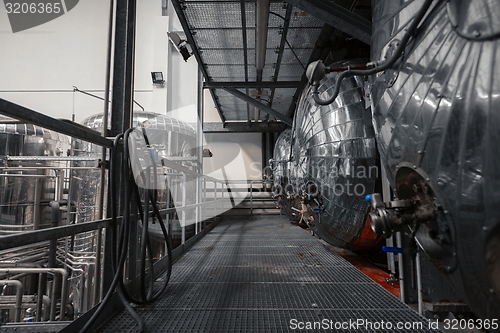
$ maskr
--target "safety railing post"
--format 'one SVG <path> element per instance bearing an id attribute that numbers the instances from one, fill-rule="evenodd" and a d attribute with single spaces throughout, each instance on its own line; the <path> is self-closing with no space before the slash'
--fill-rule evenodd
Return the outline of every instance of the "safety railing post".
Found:
<path id="1" fill-rule="evenodd" d="M 253 215 L 253 181 L 251 181 L 250 184 L 250 215 Z"/>
<path id="2" fill-rule="evenodd" d="M 186 236 L 186 231 L 185 233 L 186 225 L 186 191 L 187 183 L 186 185 L 187 178 L 185 173 L 183 173 L 182 176 L 182 185 L 183 183 L 182 190 L 182 199 L 181 206 L 182 204 L 181 222 L 181 231 L 182 229 L 181 242 L 183 244 L 185 244 Z"/>
<path id="3" fill-rule="evenodd" d="M 214 185 L 214 192 L 213 190 L 214 195 L 213 200 L 214 198 L 213 204 L 214 202 L 214 220 L 217 215 L 217 188 L 218 188 L 216 180 L 213 181 Z"/>

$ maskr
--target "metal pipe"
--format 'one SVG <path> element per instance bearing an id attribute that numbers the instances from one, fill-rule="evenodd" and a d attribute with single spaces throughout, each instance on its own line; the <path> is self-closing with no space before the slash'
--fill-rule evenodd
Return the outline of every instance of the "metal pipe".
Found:
<path id="1" fill-rule="evenodd" d="M 57 239 L 51 239 L 50 242 L 49 250 L 48 267 L 50 268 L 54 268 L 55 266 L 56 261 L 57 243 Z M 52 201 L 48 204 L 51 208 L 52 215 L 51 222 L 51 227 L 57 227 L 59 223 L 59 211 L 60 207 L 59 202 L 56 201 Z"/>
<path id="2" fill-rule="evenodd" d="M 64 315 L 65 311 L 67 294 L 68 280 L 68 274 L 66 270 L 61 268 L 4 268 L 6 269 L 0 268 L 0 273 L 4 273 L 8 274 L 13 273 L 28 273 L 33 274 L 38 273 L 53 274 L 51 275 L 60 274 L 62 281 L 61 296 L 60 307 L 61 311 L 60 320 L 63 321 L 64 319 Z M 51 301 L 55 302 L 55 298 Z"/>
<path id="3" fill-rule="evenodd" d="M 257 77 L 257 81 L 262 81 L 262 72 L 265 65 L 266 52 L 267 46 L 268 25 L 270 6 L 270 0 L 257 0 L 256 5 L 256 61 Z"/>
<path id="4" fill-rule="evenodd" d="M 49 228 L 33 231 L 28 231 L 21 234 L 19 233 L 11 235 L 2 236 L 2 242 L 0 242 L 0 250 L 8 249 L 29 244 L 37 243 L 48 239 L 49 238 L 55 239 L 73 235 L 79 233 L 94 230 L 100 227 L 106 227 L 111 225 L 111 219 L 104 220 L 101 220 L 89 222 L 85 222 L 72 225 L 60 226 L 56 228 Z"/>
<path id="5" fill-rule="evenodd" d="M 24 303 L 24 308 L 28 308 L 37 307 L 37 304 L 35 300 L 37 297 L 37 295 L 22 295 L 22 306 Z M 8 306 L 15 307 L 17 300 L 17 296 L 12 296 L 9 295 L 1 297 L 0 303 L 2 307 Z M 41 303 L 43 306 L 44 312 L 43 310 L 44 316 L 42 319 L 43 321 L 47 321 L 49 312 L 47 309 L 50 305 L 51 301 L 49 297 L 45 295 L 42 295 L 42 299 Z M 16 280 L 10 280 L 13 281 L 18 281 Z M 21 310 L 22 313 L 22 307 Z"/>
<path id="6" fill-rule="evenodd" d="M 422 284 L 421 273 L 420 256 L 420 252 L 417 248 L 417 252 L 415 257 L 416 265 L 416 270 L 418 301 L 418 311 L 419 315 L 423 315 L 423 301 Z"/>
<path id="7" fill-rule="evenodd" d="M 42 273 L 39 273 L 38 279 L 38 283 L 36 307 L 35 319 L 37 322 L 41 320 L 42 306 L 43 300 L 43 296 L 45 292 L 43 288 L 46 284 L 46 275 Z M 51 302 L 52 304 L 52 299 Z"/>
<path id="8" fill-rule="evenodd" d="M 2 158 L 8 161 L 66 161 L 98 161 L 98 159 L 94 157 L 67 156 L 4 156 Z M 26 167 L 21 167 L 18 169 L 36 169 L 37 167 L 28 166 Z M 60 168 L 52 168 L 50 169 L 61 170 L 66 168 L 65 166 Z M 12 168 L 8 167 L 5 169 L 16 169 L 16 167 Z M 38 167 L 43 169 L 43 168 L 47 169 L 47 167 Z"/>
<path id="9" fill-rule="evenodd" d="M 319 81 L 322 79 L 314 76 L 313 73 L 320 73 L 322 69 L 328 73 L 335 70 L 331 68 L 325 68 L 321 61 L 309 64 L 307 72 L 310 72 L 311 76 L 308 81 L 312 86 L 312 95 L 315 102 L 319 105 L 329 105 L 338 97 L 340 90 L 340 86 L 343 79 L 356 75 L 361 76 L 366 76 L 373 75 L 391 68 L 403 54 L 410 39 L 413 37 L 418 26 L 425 16 L 433 1 L 434 0 L 425 0 L 422 6 L 414 16 L 413 19 L 391 57 L 382 61 L 370 63 L 366 65 L 368 69 L 353 69 L 349 67 L 346 71 L 341 72 L 337 79 L 336 83 L 333 89 L 332 94 L 328 100 L 322 100 L 319 96 Z M 320 69 L 318 72 L 314 69 Z"/>
<path id="10" fill-rule="evenodd" d="M 108 121 L 109 111 L 110 93 L 111 71 L 112 50 L 113 32 L 114 2 L 114 0 L 110 0 L 109 5 L 108 40 L 107 43 L 106 68 L 105 88 L 104 103 L 103 120 L 102 137 L 108 137 Z M 99 294 L 101 281 L 100 272 L 101 262 L 100 264 L 101 258 L 100 254 L 102 243 L 102 228 L 97 230 L 96 258 L 97 256 L 95 271 L 95 284 L 96 286 L 94 290 L 94 305 L 98 302 L 100 296 Z M 105 163 L 101 163 L 100 185 L 98 215 L 100 220 L 104 218 L 104 209 L 105 179 L 106 170 Z M 106 160 L 107 149 L 103 147 L 102 154 L 102 161 Z"/>
<path id="11" fill-rule="evenodd" d="M 0 286 L 12 286 L 16 288 L 16 297 L 15 310 L 14 321 L 16 322 L 20 322 L 21 320 L 22 301 L 23 293 L 23 283 L 17 280 L 0 280 Z"/>
<path id="12" fill-rule="evenodd" d="M 405 290 L 404 268 L 403 261 L 403 253 L 398 253 L 398 268 L 399 272 L 400 292 L 400 298 L 403 303 L 406 303 Z M 403 247 L 402 240 L 401 232 L 398 231 L 396 234 L 396 243 L 397 247 Z"/>

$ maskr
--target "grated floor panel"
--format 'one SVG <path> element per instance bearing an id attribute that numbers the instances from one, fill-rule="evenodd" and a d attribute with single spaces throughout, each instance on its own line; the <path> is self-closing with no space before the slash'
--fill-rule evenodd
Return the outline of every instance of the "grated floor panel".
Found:
<path id="1" fill-rule="evenodd" d="M 284 218 L 269 218 L 262 217 L 252 220 L 223 221 L 181 257 L 174 265 L 170 283 L 164 295 L 153 304 L 135 309 L 146 320 L 148 332 L 212 332 L 216 333 L 257 332 L 349 332 L 369 331 L 374 332 L 433 332 L 428 326 L 427 321 L 346 261 L 299 227 L 292 225 Z M 127 312 L 123 311 L 111 319 L 102 327 L 101 332 L 137 332 L 136 324 Z"/>

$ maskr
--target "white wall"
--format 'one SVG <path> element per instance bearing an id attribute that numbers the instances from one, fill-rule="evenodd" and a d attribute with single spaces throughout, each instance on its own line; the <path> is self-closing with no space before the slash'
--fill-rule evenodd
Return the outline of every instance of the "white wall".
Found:
<path id="1" fill-rule="evenodd" d="M 231 179 L 238 180 L 260 180 L 262 177 L 261 162 L 262 158 L 261 151 L 261 133 L 209 133 L 205 135 L 207 147 L 213 152 L 213 158 L 204 158 L 204 174 L 209 174 L 224 167 L 226 168 L 226 172 L 231 173 Z"/>
<path id="2" fill-rule="evenodd" d="M 96 0 L 80 1 L 71 11 L 52 21 L 22 32 L 12 33 L 6 11 L 0 7 L 0 43 L 2 50 L 0 57 L 0 97 L 36 110 L 53 117 L 70 119 L 74 113 L 77 123 L 92 114 L 103 112 L 103 102 L 88 96 L 73 92 L 73 85 L 102 97 L 104 96 L 109 10 L 108 1 Z M 168 17 L 162 16 L 161 0 L 155 1 L 138 1 L 137 18 L 135 80 L 135 100 L 148 110 L 165 113 L 167 102 L 167 89 L 153 87 L 150 71 L 162 71 L 166 74 L 168 58 L 168 40 L 166 36 L 169 22 Z M 140 111 L 139 107 L 135 105 L 134 110 Z"/>
<path id="3" fill-rule="evenodd" d="M 12 33 L 6 11 L 0 7 L 0 43 L 2 50 L 0 57 L 0 97 L 55 117 L 70 118 L 73 112 L 80 118 L 82 113 L 90 114 L 102 111 L 102 102 L 82 95 L 75 96 L 72 91 L 73 84 L 81 89 L 102 90 L 104 82 L 108 10 L 106 1 L 90 0 L 80 2 L 74 9 L 59 18 L 37 27 L 22 32 Z"/>
<path id="4" fill-rule="evenodd" d="M 0 43 L 2 50 L 0 57 L 0 97 L 56 118 L 71 119 L 73 114 L 77 123 L 91 115 L 102 112 L 103 102 L 88 96 L 73 92 L 73 86 L 89 91 L 99 96 L 104 96 L 109 8 L 108 1 L 96 0 L 81 1 L 68 13 L 46 24 L 18 33 L 12 33 L 5 10 L 0 5 Z M 138 1 L 137 18 L 135 80 L 135 100 L 149 111 L 167 114 L 188 122 L 195 123 L 197 119 L 197 88 L 198 66 L 193 56 L 186 63 L 169 42 L 166 31 L 182 31 L 181 26 L 170 3 L 168 10 L 174 17 L 162 16 L 161 0 Z M 260 179 L 261 139 L 261 134 L 224 134 L 206 135 L 207 146 L 215 153 L 213 159 L 204 159 L 206 173 L 210 173 L 231 160 L 232 152 L 241 151 L 239 163 L 227 165 L 226 172 L 232 174 L 231 179 Z M 205 122 L 221 121 L 209 93 L 205 90 Z M 150 75 L 151 71 L 162 71 L 167 82 L 164 88 L 152 86 Z M 134 105 L 134 110 L 140 113 L 140 108 Z"/>

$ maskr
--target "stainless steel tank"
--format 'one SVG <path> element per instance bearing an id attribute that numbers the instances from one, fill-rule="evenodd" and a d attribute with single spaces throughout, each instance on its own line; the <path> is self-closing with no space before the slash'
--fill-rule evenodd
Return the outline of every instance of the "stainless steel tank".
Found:
<path id="1" fill-rule="evenodd" d="M 68 155 L 70 147 L 69 138 L 64 135 L 29 124 L 24 124 L 0 115 L 0 235 L 38 229 L 50 226 L 51 222 L 50 212 L 45 215 L 49 201 L 62 199 L 63 180 L 65 169 L 68 165 L 68 161 L 58 160 L 58 157 L 64 157 Z"/>
<path id="2" fill-rule="evenodd" d="M 465 0 L 443 2 L 434 1 L 412 40 L 406 48 L 403 59 L 395 64 L 390 70 L 380 73 L 374 78 L 372 92 L 374 124 L 382 163 L 386 169 L 390 183 L 398 199 L 422 199 L 418 205 L 432 207 L 433 224 L 422 223 L 414 228 L 419 244 L 467 302 L 475 314 L 484 319 L 500 318 L 500 151 L 497 145 L 500 140 L 500 57 L 500 7 L 498 1 L 483 1 Z M 392 54 L 413 16 L 423 6 L 424 0 L 404 1 L 373 1 L 373 26 L 372 61 L 381 60 Z"/>
<path id="3" fill-rule="evenodd" d="M 67 210 L 61 211 L 61 220 L 53 219 L 50 203 L 67 199 L 67 187 L 70 147 L 70 137 L 30 124 L 21 123 L 8 117 L 0 116 L 0 235 L 26 232 L 66 224 L 71 217 Z M 19 321 L 26 309 L 34 310 L 32 299 L 37 299 L 36 295 L 40 295 L 39 300 L 43 297 L 45 312 L 41 316 L 41 308 L 35 316 L 39 320 L 49 320 L 47 305 L 58 302 L 49 291 L 53 286 L 50 280 L 43 283 L 39 274 L 10 274 L 15 281 L 10 283 L 16 284 L 25 292 L 19 314 L 14 317 L 14 312 L 8 310 L 12 305 L 9 300 L 16 291 L 4 286 L 0 296 L 2 303 L 0 309 L 4 321 Z M 54 242 L 53 250 L 49 250 L 49 241 L 0 251 L 0 269 L 32 269 L 50 266 L 56 267 L 57 246 Z M 0 280 L 9 276 L 5 273 L 1 273 Z"/>
<path id="4" fill-rule="evenodd" d="M 365 100 L 364 79 L 356 76 L 342 81 L 339 96 L 334 103 L 327 106 L 318 106 L 312 99 L 310 87 L 304 91 L 295 114 L 293 133 L 293 182 L 297 184 L 296 188 L 307 205 L 309 213 L 308 221 L 313 231 L 332 245 L 354 249 L 369 249 L 379 238 L 368 230 L 366 216 L 369 206 L 364 197 L 373 191 L 378 174 L 377 155 L 375 136 L 371 120 L 371 111 Z M 325 99 L 330 98 L 338 73 L 324 77 L 319 87 L 320 98 Z M 359 64 L 355 61 L 333 64 L 332 67 Z M 360 236 L 364 237 L 367 231 L 371 240 L 359 240 Z"/>
<path id="5" fill-rule="evenodd" d="M 145 129 L 151 143 L 159 157 L 162 157 L 194 172 L 199 172 L 198 160 L 195 155 L 196 141 L 196 131 L 192 125 L 171 117 L 151 112 L 141 112 L 133 114 L 132 127 Z M 163 179 L 168 183 L 168 188 L 160 189 L 158 200 L 160 209 L 175 206 L 187 205 L 196 203 L 196 181 L 189 174 L 185 177 L 178 171 L 165 167 Z M 182 220 L 185 220 L 187 236 L 191 235 L 194 231 L 195 213 L 194 208 L 185 212 L 183 217 L 181 212 L 172 215 L 170 220 L 175 244 L 179 242 L 181 237 Z M 103 114 L 97 114 L 86 119 L 81 123 L 85 126 L 102 132 L 103 122 Z M 91 145 L 81 149 L 84 151 L 95 156 L 100 156 L 102 148 Z M 159 237 L 163 237 L 158 224 L 154 224 L 149 227 L 151 232 Z M 82 197 L 91 198 L 93 191 L 86 193 L 90 189 L 83 187 L 78 195 Z M 92 181 L 99 181 L 96 174 Z M 136 177 L 136 181 L 140 183 L 140 177 Z M 85 179 L 89 182 L 89 177 L 80 177 Z M 144 184 L 139 184 L 142 188 Z"/>
<path id="6" fill-rule="evenodd" d="M 302 209 L 300 197 L 295 192 L 291 180 L 292 171 L 291 154 L 292 130 L 289 128 L 283 131 L 279 136 L 276 141 L 274 149 L 273 158 L 270 163 L 273 173 L 273 180 L 274 184 L 273 189 L 273 197 L 275 200 L 282 213 L 289 218 L 292 222 L 297 223 L 301 222 L 302 215 L 300 213 Z"/>

